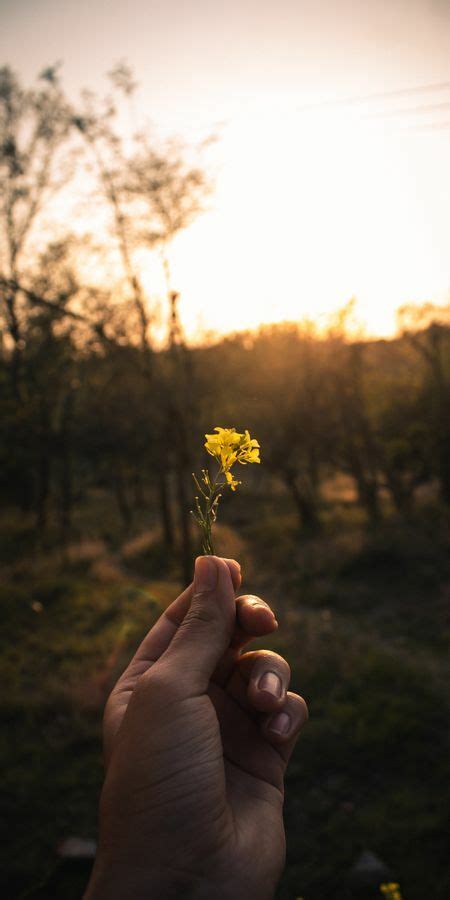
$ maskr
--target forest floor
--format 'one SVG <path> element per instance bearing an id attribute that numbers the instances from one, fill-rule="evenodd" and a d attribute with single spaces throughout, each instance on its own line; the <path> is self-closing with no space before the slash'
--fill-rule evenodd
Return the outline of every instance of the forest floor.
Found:
<path id="1" fill-rule="evenodd" d="M 238 498 L 225 507 L 217 536 L 217 553 L 238 558 L 244 568 L 243 592 L 259 593 L 275 608 L 280 626 L 275 636 L 263 644 L 285 655 L 292 667 L 292 688 L 307 698 L 311 715 L 291 762 L 286 785 L 287 866 L 277 896 L 278 900 L 379 897 L 381 874 L 366 872 L 360 854 L 373 853 L 385 867 L 385 878 L 399 882 L 404 900 L 450 897 L 450 866 L 446 849 L 445 822 L 450 771 L 447 735 L 448 642 L 450 627 L 450 519 L 436 503 L 423 504 L 411 522 L 400 522 L 388 510 L 383 524 L 369 530 L 359 509 L 342 493 L 328 498 L 324 514 L 324 531 L 316 537 L 302 535 L 285 496 Z M 69 837 L 95 841 L 97 804 L 102 775 L 100 736 L 102 707 L 110 688 L 152 622 L 181 589 L 179 573 L 163 549 L 158 530 L 142 510 L 129 534 L 124 537 L 106 498 L 99 494 L 79 511 L 74 542 L 62 554 L 54 546 L 52 533 L 39 549 L 34 548 L 32 523 L 12 510 L 0 520 L 2 586 L 0 590 L 2 713 L 6 725 L 0 738 L 1 792 L 8 827 L 1 843 L 2 896 L 10 898 L 80 898 L 92 863 L 88 859 L 67 857 Z"/>

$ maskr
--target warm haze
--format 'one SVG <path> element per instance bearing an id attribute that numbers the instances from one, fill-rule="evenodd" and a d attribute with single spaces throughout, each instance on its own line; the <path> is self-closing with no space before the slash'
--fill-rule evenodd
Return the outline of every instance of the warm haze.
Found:
<path id="1" fill-rule="evenodd" d="M 9 685 L 0 702 L 6 737 L 0 741 L 4 835 L 0 845 L 0 898 L 37 900 L 196 896 L 252 900 L 449 900 L 448 604 L 450 588 L 450 0 L 0 0 L 0 683 Z M 215 553 L 216 591 L 195 578 L 195 558 Z M 311 715 L 295 749 L 303 696 Z M 276 726 L 274 746 L 268 744 L 269 721 Z"/>
<path id="2" fill-rule="evenodd" d="M 104 73 L 120 58 L 127 58 L 140 84 L 134 101 L 136 119 L 150 118 L 162 134 L 177 134 L 189 141 L 199 141 L 214 130 L 221 136 L 212 153 L 217 185 L 208 211 L 176 239 L 170 254 L 174 285 L 181 293 L 181 314 L 188 336 L 198 338 L 199 330 L 224 332 L 281 320 L 308 317 L 321 324 L 332 311 L 356 295 L 358 318 L 370 334 L 390 335 L 395 328 L 395 309 L 406 302 L 446 301 L 450 283 L 450 5 L 443 0 L 344 2 L 231 2 L 226 5 L 205 0 L 156 2 L 140 0 L 100 2 L 0 0 L 0 51 L 3 64 L 11 64 L 29 83 L 45 64 L 63 59 L 65 85 L 74 98 L 83 86 L 104 89 Z M 163 289 L 157 264 L 145 265 L 144 281 L 150 293 Z"/>

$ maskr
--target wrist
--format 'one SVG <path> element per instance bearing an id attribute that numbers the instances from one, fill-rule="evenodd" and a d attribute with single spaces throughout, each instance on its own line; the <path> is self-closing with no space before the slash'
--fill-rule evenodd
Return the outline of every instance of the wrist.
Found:
<path id="1" fill-rule="evenodd" d="M 166 870 L 151 868 L 140 869 L 131 865 L 122 864 L 119 868 L 116 864 L 97 859 L 83 900 L 148 900 L 212 900 L 252 900 L 257 896 L 259 900 L 273 900 L 275 892 L 275 885 L 272 890 L 268 883 L 255 890 L 255 884 L 249 882 L 245 874 L 240 877 L 212 880 L 186 872 L 177 871 L 173 868 Z"/>
<path id="2" fill-rule="evenodd" d="M 114 862 L 98 859 L 95 863 L 83 900 L 138 900 L 175 900 L 179 896 L 184 896 L 177 891 L 185 891 L 186 882 L 177 881 L 172 872 L 169 873 L 151 868 L 140 869 L 132 863 L 118 865 Z"/>
<path id="3" fill-rule="evenodd" d="M 180 900 L 211 900 L 212 895 L 217 900 L 243 900 L 251 895 L 242 894 L 228 886 L 210 882 L 205 879 L 183 872 L 177 871 L 173 868 L 166 870 L 151 868 L 139 869 L 131 863 L 118 866 L 114 863 L 96 860 L 83 900 L 144 900 Z"/>

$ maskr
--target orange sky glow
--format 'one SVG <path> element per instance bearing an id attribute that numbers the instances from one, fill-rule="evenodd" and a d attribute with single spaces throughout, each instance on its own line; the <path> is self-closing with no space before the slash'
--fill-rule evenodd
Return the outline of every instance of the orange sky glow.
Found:
<path id="1" fill-rule="evenodd" d="M 447 0 L 321 0 L 302 2 L 295 0 L 231 0 L 226 4 L 212 0 L 130 0 L 126 5 L 117 0 L 38 0 L 0 0 L 0 64 L 9 63 L 29 82 L 44 65 L 63 59 L 64 85 L 74 98 L 83 86 L 104 90 L 104 75 L 118 59 L 127 59 L 140 83 L 134 102 L 138 119 L 150 118 L 162 135 L 176 134 L 192 143 L 217 130 L 220 138 L 210 151 L 216 186 L 207 211 L 173 242 L 170 252 L 173 286 L 181 292 L 180 311 L 186 333 L 192 340 L 207 332 L 224 333 L 275 321 L 311 319 L 321 326 L 334 310 L 356 296 L 356 317 L 369 334 L 387 336 L 395 331 L 397 306 L 410 302 L 448 302 L 450 289 L 450 6 Z M 160 263 L 142 258 L 143 280 L 150 295 L 164 292 Z"/>

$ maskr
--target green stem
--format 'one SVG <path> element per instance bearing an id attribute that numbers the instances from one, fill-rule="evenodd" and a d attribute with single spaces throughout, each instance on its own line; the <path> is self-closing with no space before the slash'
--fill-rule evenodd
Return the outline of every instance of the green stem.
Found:
<path id="1" fill-rule="evenodd" d="M 209 477 L 204 476 L 203 480 L 208 490 L 207 494 L 200 485 L 194 473 L 193 472 L 194 483 L 205 500 L 204 512 L 202 509 L 200 501 L 198 497 L 196 497 L 197 514 L 193 513 L 194 517 L 202 531 L 202 550 L 205 555 L 214 555 L 214 548 L 212 539 L 213 507 L 216 500 L 221 489 L 226 486 L 226 482 L 219 482 L 220 475 L 225 474 L 222 466 L 220 466 L 212 483 L 210 481 Z"/>

